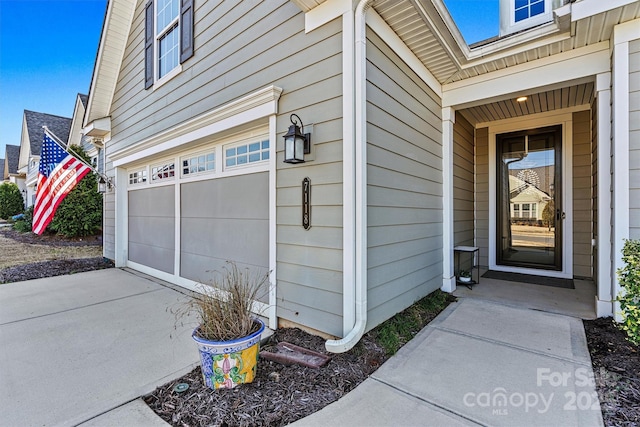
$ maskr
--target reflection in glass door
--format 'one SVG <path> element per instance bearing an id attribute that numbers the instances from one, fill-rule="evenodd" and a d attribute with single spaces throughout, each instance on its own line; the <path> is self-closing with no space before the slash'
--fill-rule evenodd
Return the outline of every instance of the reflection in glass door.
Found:
<path id="1" fill-rule="evenodd" d="M 561 196 L 561 126 L 499 135 L 496 139 L 497 143 L 497 259 L 497 265 L 503 265 L 558 270 L 562 270 L 562 222 L 563 218 Z"/>

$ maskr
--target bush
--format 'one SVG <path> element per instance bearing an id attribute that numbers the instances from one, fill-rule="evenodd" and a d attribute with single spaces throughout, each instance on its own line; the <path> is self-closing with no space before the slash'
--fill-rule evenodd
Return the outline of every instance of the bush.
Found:
<path id="1" fill-rule="evenodd" d="M 640 240 L 626 240 L 622 251 L 623 259 L 625 266 L 617 270 L 618 279 L 621 286 L 622 290 L 616 299 L 620 304 L 623 321 L 617 326 L 626 332 L 628 340 L 637 345 L 640 345 Z"/>
<path id="2" fill-rule="evenodd" d="M 102 194 L 98 193 L 97 188 L 97 178 L 94 173 L 90 173 L 85 176 L 65 198 L 59 205 L 51 222 L 48 228 L 57 233 L 66 237 L 81 237 L 95 234 L 102 228 Z M 71 146 L 71 151 L 75 153 L 81 159 L 90 164 L 90 160 L 82 148 L 77 146 Z"/>
<path id="3" fill-rule="evenodd" d="M 0 187 L 0 219 L 8 219 L 15 215 L 22 213 L 24 209 L 24 199 L 17 185 L 9 182 L 4 182 Z"/>
<path id="4" fill-rule="evenodd" d="M 32 223 L 34 206 L 30 206 L 24 213 L 24 217 L 20 219 L 15 222 L 13 226 L 13 229 L 20 232 L 32 232 Z"/>

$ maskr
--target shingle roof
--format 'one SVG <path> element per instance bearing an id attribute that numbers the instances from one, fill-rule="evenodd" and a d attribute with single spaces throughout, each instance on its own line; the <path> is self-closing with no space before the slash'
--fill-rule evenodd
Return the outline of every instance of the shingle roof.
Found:
<path id="1" fill-rule="evenodd" d="M 82 103 L 86 110 L 88 99 L 88 95 L 82 94 L 78 94 L 78 95 L 80 98 Z"/>
<path id="2" fill-rule="evenodd" d="M 0 180 L 1 182 L 4 178 L 4 172 L 5 160 L 4 158 L 0 158 Z"/>
<path id="3" fill-rule="evenodd" d="M 55 134 L 59 139 L 66 143 L 68 141 L 72 119 L 53 115 L 25 110 L 24 112 L 30 143 L 32 155 L 40 155 L 41 147 L 43 136 L 43 131 L 42 126 L 47 126 L 49 130 Z"/>
<path id="4" fill-rule="evenodd" d="M 8 165 L 8 174 L 17 174 L 18 170 L 20 150 L 20 146 L 14 145 L 6 145 L 6 157 Z"/>

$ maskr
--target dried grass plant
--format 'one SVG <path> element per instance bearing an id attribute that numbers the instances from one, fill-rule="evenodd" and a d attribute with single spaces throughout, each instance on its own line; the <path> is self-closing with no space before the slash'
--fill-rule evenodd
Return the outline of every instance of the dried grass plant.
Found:
<path id="1" fill-rule="evenodd" d="M 237 339 L 251 334 L 259 329 L 259 325 L 253 320 L 255 316 L 251 310 L 253 303 L 260 296 L 260 292 L 268 292 L 269 273 L 264 274 L 250 271 L 248 268 L 240 269 L 234 262 L 228 261 L 226 265 L 219 271 L 214 272 L 214 278 L 211 284 L 202 284 L 202 293 L 194 295 L 181 310 L 177 312 L 178 317 L 195 313 L 201 323 L 196 334 L 201 338 L 212 341 L 227 341 Z"/>

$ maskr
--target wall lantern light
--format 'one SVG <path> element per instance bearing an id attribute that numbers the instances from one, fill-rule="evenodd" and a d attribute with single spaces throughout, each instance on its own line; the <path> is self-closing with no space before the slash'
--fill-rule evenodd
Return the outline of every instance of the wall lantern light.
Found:
<path id="1" fill-rule="evenodd" d="M 295 114 L 291 114 L 290 119 L 292 124 L 289 128 L 288 132 L 284 136 L 284 149 L 285 147 L 284 160 L 285 163 L 305 163 L 304 154 L 310 154 L 310 133 L 304 134 L 304 126 L 301 119 Z M 298 122 L 300 123 L 302 130 L 298 126 Z"/>
<path id="2" fill-rule="evenodd" d="M 100 174 L 98 178 L 98 192 L 102 194 L 106 194 L 110 190 L 116 186 L 112 183 L 111 179 L 102 174 Z"/>

